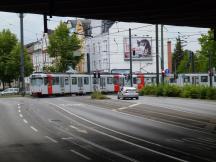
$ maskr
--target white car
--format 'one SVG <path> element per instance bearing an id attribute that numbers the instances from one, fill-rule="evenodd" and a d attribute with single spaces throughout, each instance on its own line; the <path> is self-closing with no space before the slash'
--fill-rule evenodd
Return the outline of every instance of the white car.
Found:
<path id="1" fill-rule="evenodd" d="M 18 94 L 19 92 L 19 88 L 8 88 L 4 90 L 5 91 L 0 92 L 1 95 L 5 95 L 14 94 Z"/>
<path id="2" fill-rule="evenodd" d="M 137 91 L 135 87 L 122 87 L 118 93 L 117 99 L 118 98 L 119 99 L 123 98 L 122 99 L 130 98 L 131 99 L 136 98 L 138 101 L 139 97 L 139 93 L 138 95 Z"/>

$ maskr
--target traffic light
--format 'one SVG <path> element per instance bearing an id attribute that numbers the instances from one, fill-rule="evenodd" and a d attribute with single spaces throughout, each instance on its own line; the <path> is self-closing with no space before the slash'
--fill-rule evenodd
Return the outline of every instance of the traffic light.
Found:
<path id="1" fill-rule="evenodd" d="M 133 56 L 135 56 L 135 50 L 133 50 Z"/>
<path id="2" fill-rule="evenodd" d="M 96 72 L 94 72 L 93 75 L 94 78 L 96 78 Z"/>
<path id="3" fill-rule="evenodd" d="M 100 78 L 100 72 L 98 72 L 98 78 Z"/>
<path id="4" fill-rule="evenodd" d="M 165 75 L 165 71 L 163 69 L 162 71 L 162 77 L 166 76 Z"/>

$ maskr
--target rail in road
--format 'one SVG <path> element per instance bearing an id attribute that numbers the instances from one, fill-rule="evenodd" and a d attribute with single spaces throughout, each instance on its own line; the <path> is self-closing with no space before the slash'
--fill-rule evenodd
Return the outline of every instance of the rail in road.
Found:
<path id="1" fill-rule="evenodd" d="M 84 102 L 80 102 L 77 97 L 69 97 L 63 98 L 47 98 L 37 99 L 25 98 L 5 99 L 0 101 L 0 121 L 5 124 L 0 126 L 0 158 L 4 161 L 37 161 L 72 161 L 106 161 L 132 161 L 136 162 L 149 161 L 215 161 L 216 157 L 213 153 L 216 147 L 216 139 L 214 134 L 207 134 L 195 130 L 177 126 L 173 124 L 169 124 L 155 120 L 151 120 L 147 118 L 131 115 L 116 111 L 114 107 L 107 108 L 99 107 L 98 104 L 88 104 Z M 128 109 L 123 107 L 135 108 L 140 105 L 135 103 L 131 104 L 123 101 L 121 105 L 122 111 Z"/>
<path id="2" fill-rule="evenodd" d="M 164 104 L 157 104 L 157 106 L 153 106 L 156 104 L 151 102 L 147 103 L 138 102 L 135 100 L 101 100 L 92 100 L 88 97 L 84 96 L 86 97 L 79 98 L 81 97 L 76 97 L 75 101 L 79 101 L 87 104 L 94 105 L 105 108 L 110 109 L 113 111 L 116 111 L 134 115 L 136 116 L 148 118 L 150 119 L 168 123 L 176 125 L 202 131 L 208 133 L 216 133 L 216 113 L 211 116 L 205 115 L 207 114 L 196 113 L 189 111 L 184 111 L 178 108 L 181 103 L 177 104 L 179 105 L 174 105 L 170 102 L 169 101 L 166 105 Z M 193 100 L 182 100 L 182 102 L 193 102 Z M 196 105 L 193 107 L 189 109 L 197 109 Z M 112 98 L 116 98 L 116 96 L 111 96 Z M 205 105 L 202 109 L 206 109 Z M 216 106 L 216 104 L 212 106 Z M 186 105 L 185 108 L 187 108 Z"/>

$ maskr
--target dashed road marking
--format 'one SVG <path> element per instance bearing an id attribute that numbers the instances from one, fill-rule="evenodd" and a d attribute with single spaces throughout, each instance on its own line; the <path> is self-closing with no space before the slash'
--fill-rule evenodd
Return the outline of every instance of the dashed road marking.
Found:
<path id="1" fill-rule="evenodd" d="M 91 158 L 78 152 L 74 150 L 70 150 L 70 151 L 79 156 L 87 160 L 91 160 Z"/>
<path id="2" fill-rule="evenodd" d="M 36 132 L 38 132 L 38 130 L 32 126 L 29 127 L 34 130 Z"/>
<path id="3" fill-rule="evenodd" d="M 21 114 L 18 115 L 22 118 L 23 118 L 23 115 Z"/>
<path id="4" fill-rule="evenodd" d="M 19 113 L 21 113 L 21 110 L 18 110 Z"/>
<path id="5" fill-rule="evenodd" d="M 67 137 L 63 138 L 60 139 L 64 140 L 70 140 L 75 138 L 72 137 Z"/>
<path id="6" fill-rule="evenodd" d="M 135 103 L 137 104 L 133 104 L 126 107 L 116 108 L 118 109 L 113 109 L 113 111 L 118 110 L 122 110 L 134 107 L 140 105 L 140 103 Z"/>
<path id="7" fill-rule="evenodd" d="M 79 132 L 86 134 L 89 132 L 85 131 L 87 130 L 81 129 L 72 125 L 69 126 L 73 129 L 74 129 Z"/>
<path id="8" fill-rule="evenodd" d="M 23 120 L 27 125 L 28 121 L 27 120 L 23 119 Z"/>
<path id="9" fill-rule="evenodd" d="M 45 136 L 45 138 L 46 138 L 53 142 L 53 143 L 57 143 L 59 142 L 54 139 L 48 136 Z"/>

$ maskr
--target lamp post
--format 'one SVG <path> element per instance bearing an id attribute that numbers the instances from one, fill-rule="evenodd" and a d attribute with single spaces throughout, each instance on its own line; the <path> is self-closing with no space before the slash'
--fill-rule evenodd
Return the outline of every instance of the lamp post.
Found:
<path id="1" fill-rule="evenodd" d="M 20 91 L 23 97 L 24 95 L 25 97 L 25 85 L 24 72 L 25 68 L 24 70 L 24 46 L 23 31 L 23 22 L 24 14 L 22 13 L 19 14 L 20 20 L 20 41 L 21 39 L 20 46 L 21 44 L 20 49 L 20 79 L 22 83 L 22 87 Z"/>

